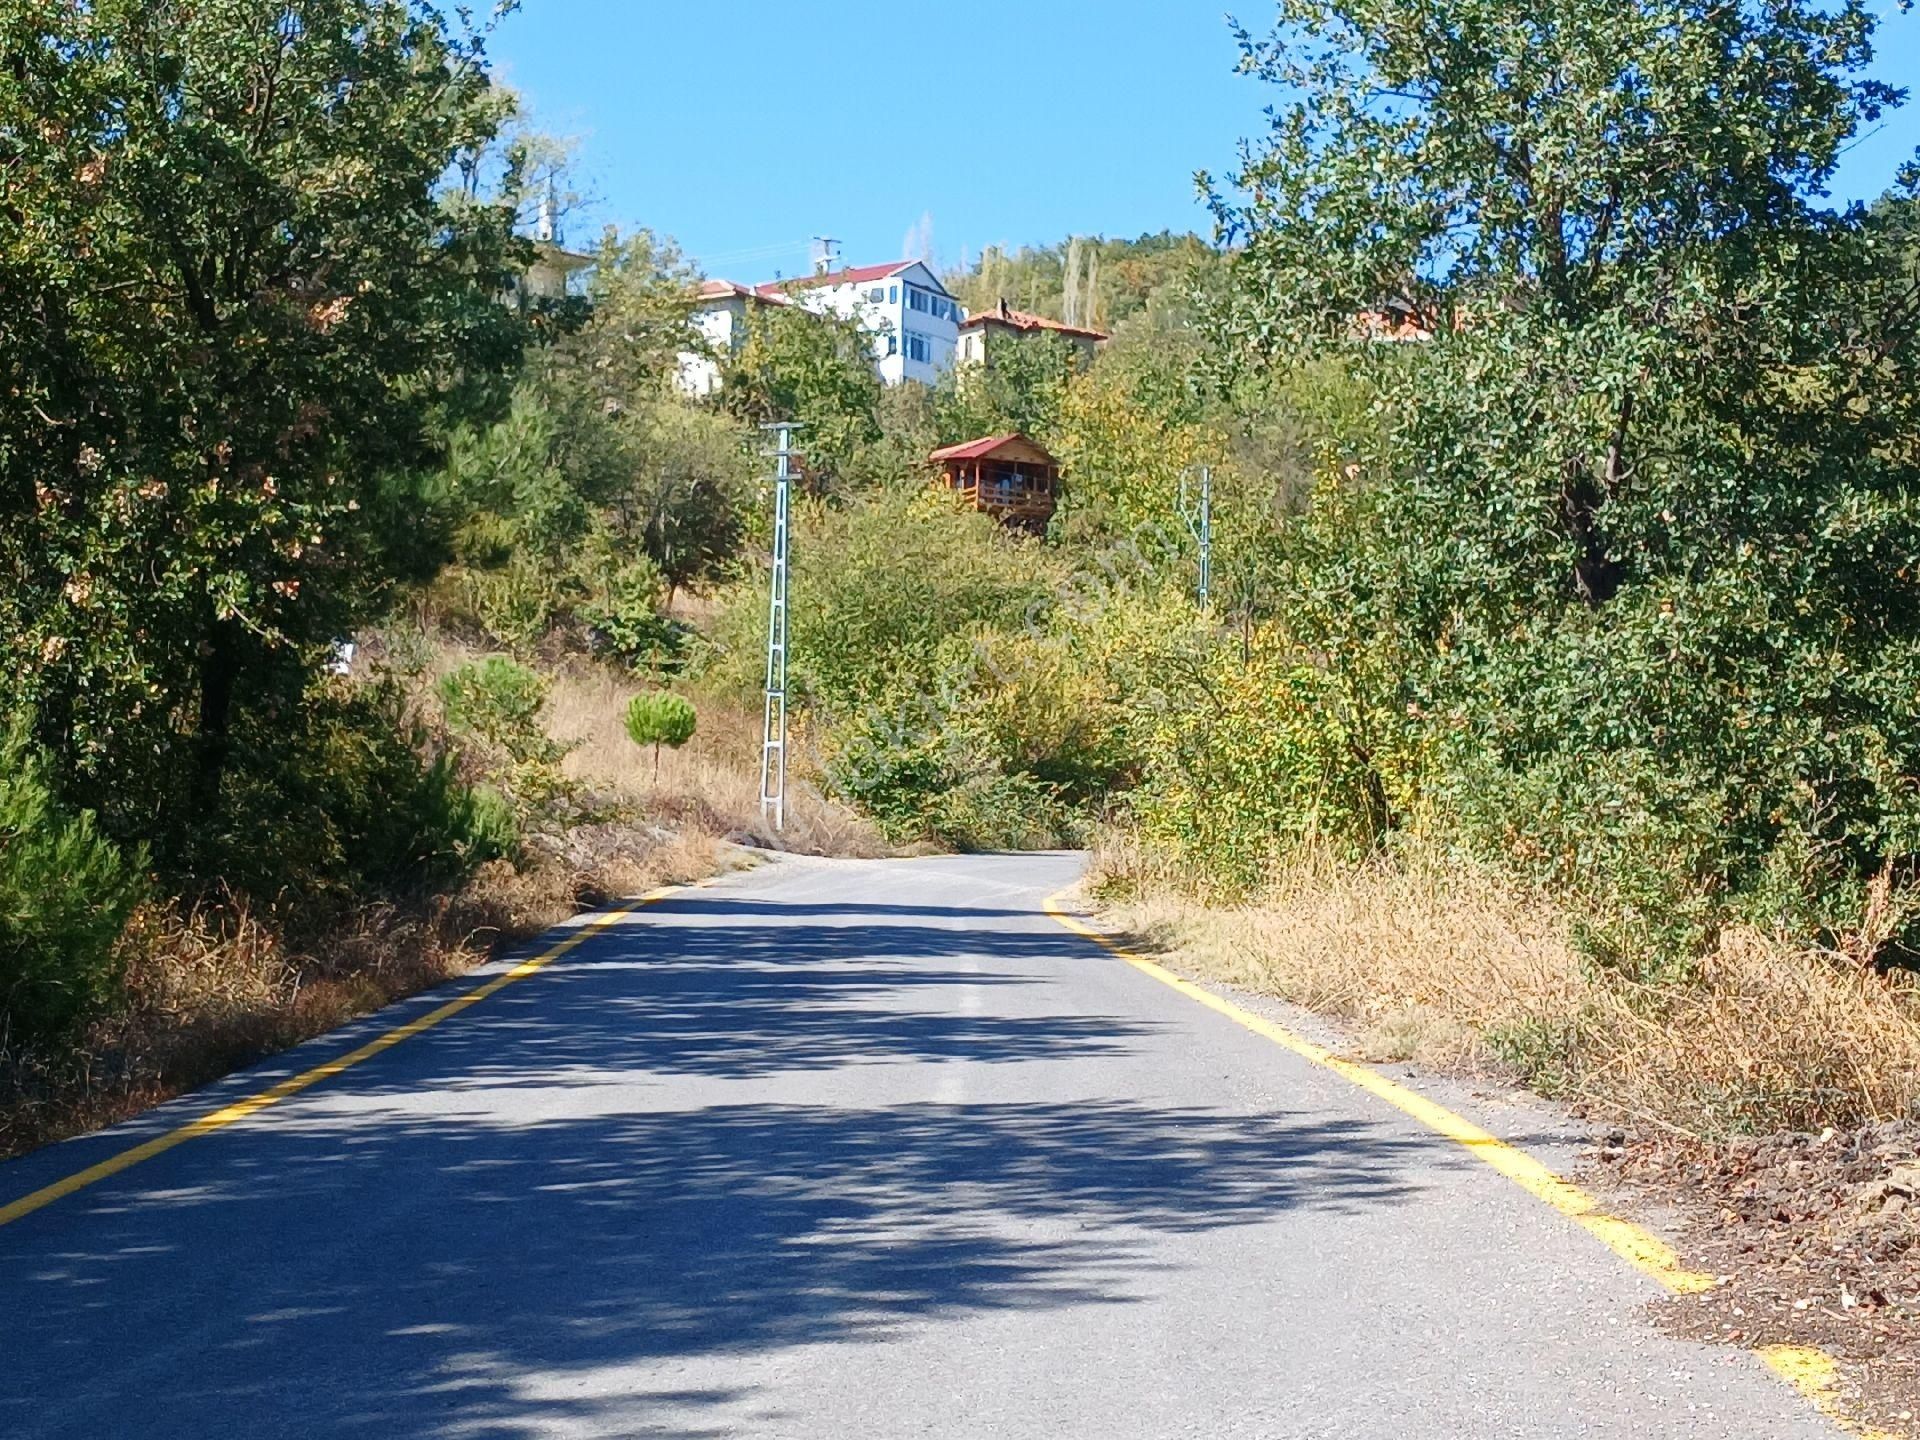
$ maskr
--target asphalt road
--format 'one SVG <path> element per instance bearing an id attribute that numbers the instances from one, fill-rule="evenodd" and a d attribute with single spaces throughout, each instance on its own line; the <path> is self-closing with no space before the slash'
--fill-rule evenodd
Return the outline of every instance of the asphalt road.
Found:
<path id="1" fill-rule="evenodd" d="M 1746 1440 L 1837 1435 L 1751 1354 L 1662 1337 L 1643 1313 L 1655 1286 L 1584 1232 L 1460 1149 L 1344 1081 L 1145 976 L 1042 914 L 1041 899 L 1075 877 L 1074 856 L 777 863 L 670 899 L 594 936 L 538 974 L 321 1084 L 0 1227 L 0 1437 L 219 1437 L 1322 1437 L 1358 1440 L 1692 1436 Z M 429 996 L 123 1127 L 0 1166 L 0 1204 L 417 1015 Z"/>

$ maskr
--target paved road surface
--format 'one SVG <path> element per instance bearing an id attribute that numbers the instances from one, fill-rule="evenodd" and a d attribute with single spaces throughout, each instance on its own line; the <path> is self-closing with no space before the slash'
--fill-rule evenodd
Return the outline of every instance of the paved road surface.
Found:
<path id="1" fill-rule="evenodd" d="M 1750 1355 L 1661 1338 L 1642 1314 L 1652 1284 L 1557 1214 L 1400 1113 L 1148 978 L 1048 919 L 1039 902 L 1077 872 L 1073 856 L 778 863 L 656 905 L 463 1014 L 283 1103 L 0 1227 L 0 1434 L 9 1437 L 706 1437 L 1320 1437 L 1360 1440 L 1682 1436 L 1830 1440 L 1834 1433 Z M 161 1128 L 345 1048 L 337 1035 L 135 1125 L 0 1166 L 0 1204 Z"/>

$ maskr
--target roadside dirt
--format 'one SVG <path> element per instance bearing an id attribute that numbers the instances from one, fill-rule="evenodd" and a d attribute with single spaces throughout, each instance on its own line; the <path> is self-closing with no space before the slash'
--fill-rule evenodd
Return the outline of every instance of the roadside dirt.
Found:
<path id="1" fill-rule="evenodd" d="M 1656 1305 L 1659 1323 L 1681 1336 L 1757 1347 L 1786 1344 L 1818 1347 L 1842 1362 L 1839 1400 L 1854 1419 L 1879 1434 L 1920 1438 L 1920 1195 L 1920 1122 L 1895 1122 L 1848 1131 L 1738 1139 L 1715 1147 L 1680 1140 L 1632 1140 L 1616 1132 L 1596 1151 L 1598 1178 L 1675 1211 L 1682 1217 L 1681 1248 L 1688 1262 L 1722 1278 L 1713 1291 Z"/>

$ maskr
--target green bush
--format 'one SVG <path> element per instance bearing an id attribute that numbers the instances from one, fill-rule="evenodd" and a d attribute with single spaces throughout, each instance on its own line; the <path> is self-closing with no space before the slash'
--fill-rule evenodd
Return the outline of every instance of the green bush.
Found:
<path id="1" fill-rule="evenodd" d="M 447 722 L 454 731 L 475 735 L 516 755 L 543 750 L 546 737 L 539 718 L 550 692 L 550 683 L 541 675 L 505 656 L 497 655 L 461 666 L 442 677 L 437 687 Z"/>
<path id="2" fill-rule="evenodd" d="M 520 837 L 518 824 L 511 801 L 495 787 L 482 784 L 465 789 L 464 803 L 458 812 L 460 858 L 473 866 L 491 859 L 510 858 L 517 852 Z"/>
<path id="3" fill-rule="evenodd" d="M 625 717 L 626 732 L 636 745 L 652 747 L 656 775 L 658 770 L 658 757 L 661 744 L 676 749 L 687 742 L 695 732 L 697 717 L 695 707 L 683 697 L 663 691 L 634 695 L 628 706 Z"/>
<path id="4" fill-rule="evenodd" d="M 1340 676 L 1314 664 L 1274 632 L 1258 637 L 1259 653 L 1247 664 L 1234 651 L 1217 651 L 1199 678 L 1199 694 L 1161 714 L 1141 736 L 1146 770 L 1132 805 L 1143 836 L 1204 886 L 1237 895 L 1257 889 L 1276 858 L 1305 847 L 1356 859 L 1381 844 L 1411 786 L 1397 735 L 1383 734 L 1379 716 L 1352 695 Z"/>
<path id="5" fill-rule="evenodd" d="M 1023 753 L 984 721 L 981 690 L 991 690 L 993 680 L 968 668 L 936 678 L 899 676 L 887 692 L 833 723 L 827 735 L 826 777 L 831 788 L 872 817 L 887 837 L 896 843 L 933 842 L 963 850 L 1044 848 L 1071 843 L 1082 831 L 1077 809 L 1059 785 L 1046 779 L 1035 769 L 1050 753 Z"/>
<path id="6" fill-rule="evenodd" d="M 1081 844 L 1085 837 L 1085 824 L 1060 798 L 1058 791 L 1030 774 L 986 771 L 967 777 L 932 796 L 925 809 L 926 834 L 958 851 L 1031 850 Z"/>
<path id="7" fill-rule="evenodd" d="M 15 719 L 0 736 L 0 1044 L 33 1046 L 61 1039 L 115 1000 L 120 978 L 116 942 L 144 887 L 144 852 L 125 854 L 97 831 L 92 813 L 65 808 L 55 794 L 45 757 L 31 741 L 27 724 Z"/>
<path id="8" fill-rule="evenodd" d="M 958 512 L 940 497 L 918 492 L 885 494 L 842 511 L 806 511 L 797 523 L 791 599 L 791 675 L 795 694 L 836 708 L 851 709 L 887 689 L 895 676 L 929 675 L 942 643 L 984 628 L 1012 631 L 1051 609 L 1057 563 L 1041 546 L 1011 536 L 986 516 Z M 765 653 L 766 595 L 763 585 L 741 587 L 721 632 L 737 658 L 733 678 L 741 689 L 756 688 Z"/>
<path id="9" fill-rule="evenodd" d="M 500 794 L 463 783 L 457 759 L 417 720 L 409 717 L 404 695 L 391 681 L 364 686 L 329 681 L 315 686 L 300 710 L 275 717 L 250 717 L 235 736 L 237 761 L 207 866 L 233 889 L 265 897 L 282 893 L 353 895 L 418 889 L 457 880 L 485 861 L 513 854 L 518 829 Z"/>
<path id="10" fill-rule="evenodd" d="M 437 688 L 448 727 L 476 749 L 475 759 L 509 802 L 523 825 L 550 813 L 558 802 L 573 793 L 573 787 L 559 769 L 568 748 L 550 738 L 541 719 L 552 685 L 547 678 L 507 657 L 497 655 L 459 667 L 442 677 Z"/>
<path id="11" fill-rule="evenodd" d="M 643 557 L 612 568 L 601 580 L 596 595 L 579 606 L 577 616 L 588 627 L 599 651 L 609 653 L 635 668 L 667 669 L 678 663 L 683 643 L 683 631 L 659 612 L 663 583 L 657 567 Z"/>

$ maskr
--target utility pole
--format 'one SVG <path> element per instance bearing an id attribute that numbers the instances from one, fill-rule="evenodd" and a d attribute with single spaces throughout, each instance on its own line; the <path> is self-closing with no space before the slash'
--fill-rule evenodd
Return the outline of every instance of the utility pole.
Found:
<path id="1" fill-rule="evenodd" d="M 1188 472 L 1181 472 L 1179 510 L 1190 531 L 1197 541 L 1199 556 L 1198 589 L 1198 604 L 1203 611 L 1209 603 L 1211 584 L 1211 466 L 1206 464 L 1196 466 L 1200 476 L 1198 514 L 1190 507 L 1188 491 Z"/>
<path id="2" fill-rule="evenodd" d="M 769 820 L 775 833 L 783 831 L 786 807 L 788 722 L 786 700 L 788 632 L 789 518 L 793 454 L 790 434 L 800 427 L 792 422 L 778 422 L 762 427 L 777 432 L 773 540 L 762 752 L 760 772 L 760 802 L 763 819 Z"/>

